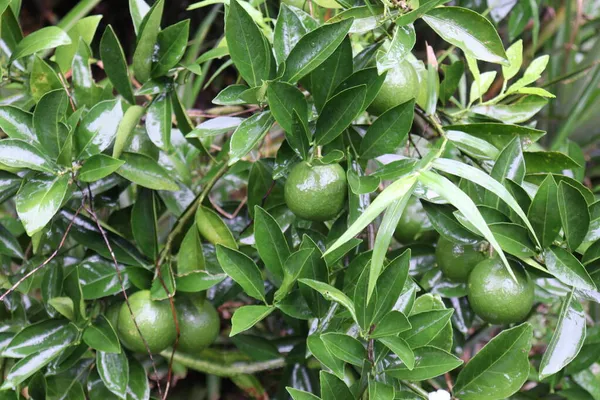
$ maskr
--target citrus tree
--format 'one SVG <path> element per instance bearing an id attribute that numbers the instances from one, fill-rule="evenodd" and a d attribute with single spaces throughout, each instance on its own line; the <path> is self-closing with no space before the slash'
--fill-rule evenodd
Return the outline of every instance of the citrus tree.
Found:
<path id="1" fill-rule="evenodd" d="M 600 207 L 586 173 L 584 151 L 567 137 L 577 124 L 570 115 L 558 128 L 543 117 L 555 95 L 537 83 L 552 59 L 538 50 L 560 28 L 543 29 L 537 1 L 490 2 L 483 13 L 442 0 L 379 1 L 325 0 L 272 3 L 206 0 L 189 7 L 205 16 L 191 36 L 189 19 L 165 26 L 162 15 L 170 1 L 128 1 L 136 41 L 129 50 L 100 15 L 85 16 L 97 2 L 83 1 L 58 24 L 23 35 L 19 24 L 20 0 L 0 1 L 1 22 L 0 143 L 1 376 L 0 399 L 274 398 L 300 400 L 373 399 L 600 399 L 598 308 Z M 209 109 L 194 109 L 199 92 L 218 86 Z M 574 34 L 582 51 L 573 50 L 573 66 L 595 38 Z M 207 31 L 225 18 L 217 41 L 206 46 Z M 570 66 L 565 80 L 586 71 Z M 580 98 L 590 107 L 593 93 Z"/>

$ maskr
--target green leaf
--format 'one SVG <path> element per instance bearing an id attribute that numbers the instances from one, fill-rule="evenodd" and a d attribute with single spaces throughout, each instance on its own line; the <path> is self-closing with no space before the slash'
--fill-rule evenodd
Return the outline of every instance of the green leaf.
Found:
<path id="1" fill-rule="evenodd" d="M 479 231 L 498 253 L 509 273 L 513 279 L 516 279 L 500 246 L 476 206 L 471 199 L 448 179 L 429 171 L 422 171 L 419 177 L 419 181 L 448 201 L 460 211 L 475 227 Z"/>
<path id="2" fill-rule="evenodd" d="M 252 164 L 248 178 L 247 192 L 247 207 L 251 218 L 255 217 L 254 216 L 255 207 L 264 203 L 265 199 L 274 183 L 273 180 L 273 175 L 271 167 L 264 160 L 260 160 Z"/>
<path id="3" fill-rule="evenodd" d="M 255 208 L 254 233 L 257 250 L 266 267 L 273 276 L 280 281 L 284 279 L 284 265 L 290 254 L 288 244 L 280 227 L 276 220 L 266 211 L 257 205 Z"/>
<path id="4" fill-rule="evenodd" d="M 230 143 L 230 156 L 229 165 L 232 165 L 246 155 L 259 143 L 269 130 L 274 121 L 270 111 L 266 111 L 255 114 L 243 121 L 239 125 L 232 135 Z"/>
<path id="5" fill-rule="evenodd" d="M 78 158 L 88 158 L 93 155 L 100 153 L 107 149 L 112 143 L 116 136 L 119 124 L 123 117 L 123 108 L 120 100 L 107 100 L 99 103 L 92 107 L 90 111 L 83 118 L 77 129 L 75 137 L 79 151 Z"/>
<path id="6" fill-rule="evenodd" d="M 323 254 L 319 247 L 308 235 L 304 235 L 299 249 L 305 249 L 312 250 L 312 254 L 308 265 L 303 271 L 302 277 L 324 282 L 327 282 L 329 278 L 328 268 L 323 258 Z M 319 293 L 304 285 L 299 285 L 300 291 L 308 306 L 314 315 L 319 318 L 323 318 L 326 314 L 330 304 L 327 300 L 322 297 Z"/>
<path id="7" fill-rule="evenodd" d="M 333 355 L 325 345 L 319 334 L 314 334 L 307 337 L 307 347 L 311 354 L 338 377 L 342 379 L 345 375 L 344 371 L 345 365 L 343 361 Z"/>
<path id="8" fill-rule="evenodd" d="M 80 38 L 78 44 L 77 51 L 73 59 L 72 67 L 73 99 L 78 108 L 85 108 L 89 109 L 95 105 L 104 98 L 102 88 L 96 84 L 90 66 L 93 56 L 90 46 Z"/>
<path id="9" fill-rule="evenodd" d="M 380 74 L 390 69 L 394 68 L 405 59 L 406 56 L 410 53 L 416 42 L 416 35 L 414 27 L 411 25 L 407 25 L 403 26 L 397 26 L 389 46 L 388 50 L 379 49 L 376 54 L 376 60 L 378 73 Z"/>
<path id="10" fill-rule="evenodd" d="M 121 285 L 114 264 L 110 261 L 95 255 L 84 260 L 77 266 L 83 297 L 86 300 L 91 300 L 113 295 L 121 291 Z M 128 289 L 130 285 L 129 277 L 123 265 L 119 265 L 118 268 L 123 280 L 123 288 Z"/>
<path id="11" fill-rule="evenodd" d="M 96 364 L 98 372 L 107 389 L 108 389 L 119 398 L 126 399 L 129 375 L 129 366 L 127 357 L 125 352 L 115 353 L 108 353 L 101 351 L 97 351 L 96 356 Z"/>
<path id="12" fill-rule="evenodd" d="M 343 361 L 359 367 L 361 367 L 365 358 L 366 354 L 365 348 L 361 342 L 350 336 L 340 333 L 334 333 L 332 332 L 321 335 L 321 339 L 330 352 L 333 355 Z"/>
<path id="13" fill-rule="evenodd" d="M 139 27 L 139 31 L 138 35 L 136 48 L 133 57 L 133 71 L 139 82 L 144 83 L 149 80 L 151 76 L 152 62 L 161 22 L 164 6 L 164 0 L 159 0 L 154 3 L 152 7 L 145 16 Z"/>
<path id="14" fill-rule="evenodd" d="M 238 127 L 244 120 L 243 118 L 233 117 L 216 117 L 218 118 L 211 119 L 196 126 L 194 130 L 187 135 L 187 137 L 196 137 L 200 138 L 216 136 L 220 134 L 232 131 Z"/>
<path id="15" fill-rule="evenodd" d="M 219 244 L 233 249 L 237 249 L 237 244 L 231 232 L 227 226 L 216 212 L 204 206 L 199 206 L 196 212 L 195 219 L 196 225 L 200 234 L 213 245 Z"/>
<path id="16" fill-rule="evenodd" d="M 508 66 L 502 66 L 502 74 L 505 81 L 507 81 L 514 77 L 519 71 L 522 65 L 523 59 L 523 43 L 521 39 L 512 44 L 506 51 L 507 58 L 509 62 Z"/>
<path id="17" fill-rule="evenodd" d="M 403 363 L 398 362 L 387 367 L 385 371 L 387 374 L 395 378 L 412 381 L 419 381 L 434 378 L 455 369 L 463 363 L 463 361 L 451 354 L 435 347 L 425 346 L 414 350 L 415 362 L 414 368 L 411 370 Z"/>
<path id="18" fill-rule="evenodd" d="M 254 261 L 244 254 L 240 252 L 221 245 L 217 245 L 217 258 L 222 269 L 228 275 L 242 287 L 247 295 L 259 300 L 266 302 L 265 295 L 264 282 L 260 270 Z"/>
<path id="19" fill-rule="evenodd" d="M 496 75 L 496 71 L 490 71 L 481 73 L 479 79 L 473 82 L 470 89 L 470 96 L 469 94 L 470 104 L 481 98 L 488 91 L 495 79 Z"/>
<path id="20" fill-rule="evenodd" d="M 549 247 L 557 237 L 561 227 L 560 214 L 556 212 L 558 208 L 558 202 L 557 198 L 558 188 L 556 183 L 552 175 L 548 175 L 541 184 L 538 189 L 528 211 L 528 218 L 532 225 L 541 243 L 544 248 Z"/>
<path id="21" fill-rule="evenodd" d="M 72 321 L 75 321 L 75 316 L 74 303 L 72 299 L 68 297 L 55 297 L 48 300 L 48 303 L 53 309 L 66 318 Z"/>
<path id="22" fill-rule="evenodd" d="M 150 9 L 150 6 L 143 0 L 129 0 L 129 8 L 131 17 L 136 35 L 138 35 L 143 19 Z"/>
<path id="23" fill-rule="evenodd" d="M 378 94 L 384 82 L 388 72 L 379 75 L 376 68 L 372 67 L 359 70 L 355 72 L 340 83 L 334 92 L 334 95 L 339 93 L 347 89 L 362 85 L 367 85 L 367 90 L 365 100 L 360 111 L 363 112 L 370 105 Z"/>
<path id="24" fill-rule="evenodd" d="M 530 324 L 526 323 L 503 331 L 484 346 L 465 366 L 459 374 L 454 387 L 454 393 L 457 397 L 467 400 L 472 399 L 485 400 L 506 399 L 519 390 L 527 379 L 530 368 L 528 354 L 532 344 L 533 329 Z"/>
<path id="25" fill-rule="evenodd" d="M 10 231 L 0 224 L 0 254 L 15 258 L 24 259 L 24 254 L 20 244 L 17 239 Z"/>
<path id="26" fill-rule="evenodd" d="M 349 38 L 345 38 L 334 52 L 321 64 L 302 80 L 303 84 L 307 86 L 313 98 L 317 110 L 321 110 L 326 102 L 335 92 L 335 90 L 342 81 L 352 74 L 353 70 L 352 57 L 352 50 L 351 43 Z"/>
<path id="27" fill-rule="evenodd" d="M 580 351 L 584 343 L 586 336 L 586 318 L 582 307 L 573 296 L 572 290 L 564 300 L 560 311 L 559 318 L 556 328 L 547 349 L 542 358 L 540 366 L 540 380 L 545 378 L 558 372 L 570 363 L 577 355 Z"/>
<path id="28" fill-rule="evenodd" d="M 283 3 L 280 5 L 279 14 L 275 26 L 273 44 L 276 59 L 278 64 L 281 64 L 289 54 L 294 46 L 298 43 L 302 36 L 318 26 L 317 22 L 309 15 L 303 11 L 295 7 Z"/>
<path id="29" fill-rule="evenodd" d="M 234 336 L 239 333 L 249 329 L 272 313 L 276 309 L 271 306 L 253 305 L 240 307 L 236 310 L 232 318 L 232 327 L 229 337 Z"/>
<path id="30" fill-rule="evenodd" d="M 128 394 L 127 399 L 131 398 L 134 400 L 145 400 L 150 399 L 150 387 L 146 371 L 140 361 L 133 357 L 128 357 L 129 371 L 129 375 L 127 393 Z"/>
<path id="31" fill-rule="evenodd" d="M 93 324 L 90 325 L 84 330 L 82 338 L 85 343 L 96 350 L 108 353 L 117 353 L 121 352 L 121 347 L 116 332 L 104 315 L 99 315 Z"/>
<path id="32" fill-rule="evenodd" d="M 374 400 L 393 400 L 398 397 L 395 397 L 395 391 L 394 386 L 389 385 L 381 382 L 376 381 L 373 379 L 369 379 L 368 383 L 368 387 L 369 399 Z"/>
<path id="33" fill-rule="evenodd" d="M 376 291 L 377 295 L 375 299 L 375 305 L 373 317 L 371 323 L 377 325 L 392 309 L 396 303 L 404 287 L 408 275 L 411 252 L 409 248 L 389 263 L 377 280 Z"/>
<path id="34" fill-rule="evenodd" d="M 20 41 L 12 53 L 9 62 L 10 63 L 20 58 L 24 57 L 46 50 L 54 48 L 59 46 L 71 44 L 71 40 L 65 31 L 55 26 L 48 26 L 35 31 Z"/>
<path id="35" fill-rule="evenodd" d="M 43 60 L 39 56 L 35 56 L 33 60 L 33 64 L 31 68 L 30 84 L 31 88 L 30 88 L 32 96 L 36 103 L 47 93 L 53 90 L 62 89 L 65 94 L 62 84 L 57 74 L 52 67 L 51 67 Z"/>
<path id="36" fill-rule="evenodd" d="M 0 163 L 13 168 L 25 168 L 37 171 L 51 173 L 57 173 L 56 165 L 44 154 L 36 147 L 21 139 L 4 139 L 0 141 Z"/>
<path id="37" fill-rule="evenodd" d="M 320 398 L 311 393 L 304 391 L 292 388 L 293 387 L 286 387 L 287 392 L 289 393 L 293 400 L 320 400 Z"/>
<path id="38" fill-rule="evenodd" d="M 78 179 L 84 182 L 94 182 L 104 178 L 109 175 L 118 170 L 125 162 L 103 154 L 95 154 L 85 161 L 79 172 Z"/>
<path id="39" fill-rule="evenodd" d="M 172 109 L 170 96 L 166 94 L 162 94 L 155 97 L 147 110 L 145 127 L 151 141 L 159 148 L 169 153 L 171 146 Z"/>
<path id="40" fill-rule="evenodd" d="M 520 142 L 526 143 L 531 142 L 535 142 L 546 133 L 543 131 L 524 126 L 514 125 L 507 123 L 472 123 L 465 125 L 449 125 L 444 128 L 448 131 L 453 130 L 460 131 L 484 140 L 490 143 L 499 149 L 503 149 L 510 144 L 512 140 L 516 137 L 520 138 L 519 147 L 522 147 Z"/>
<path id="41" fill-rule="evenodd" d="M 35 143 L 37 141 L 37 137 L 34 131 L 33 124 L 33 114 L 16 107 L 8 105 L 2 105 L 0 108 L 0 129 L 9 137 L 13 139 L 19 139 Z"/>
<path id="42" fill-rule="evenodd" d="M 408 370 L 413 370 L 415 365 L 415 356 L 411 348 L 407 342 L 403 339 L 399 337 L 395 336 L 390 336 L 386 337 L 382 337 L 377 340 L 382 343 L 394 353 L 398 356 L 401 361 L 405 364 Z"/>
<path id="43" fill-rule="evenodd" d="M 330 57 L 342 42 L 349 30 L 352 24 L 352 20 L 347 20 L 331 24 L 326 24 L 302 36 L 295 46 L 292 49 L 283 64 L 285 69 L 281 78 L 283 80 L 292 83 L 296 82 L 312 71 Z"/>
<path id="44" fill-rule="evenodd" d="M 113 148 L 112 156 L 115 158 L 119 158 L 124 149 L 128 143 L 138 123 L 145 112 L 145 108 L 135 105 L 128 108 L 119 124 Z"/>
<path id="45" fill-rule="evenodd" d="M 167 74 L 171 68 L 177 65 L 184 55 L 188 41 L 190 20 L 188 19 L 170 26 L 159 32 L 157 39 L 158 50 L 155 50 L 156 54 L 153 58 L 153 64 L 151 72 L 152 77 L 156 78 Z"/>
<path id="46" fill-rule="evenodd" d="M 3 357 L 20 358 L 25 357 L 36 353 L 48 348 L 68 344 L 76 338 L 78 331 L 74 325 L 65 320 L 59 320 L 54 319 L 42 321 L 26 327 L 14 336 L 8 345 L 2 352 Z"/>
<path id="47" fill-rule="evenodd" d="M 378 323 L 375 323 L 375 329 L 369 335 L 370 338 L 374 339 L 392 336 L 396 336 L 401 333 L 411 329 L 411 325 L 406 316 L 401 311 L 391 311 L 383 317 Z M 399 296 L 396 300 L 400 298 Z"/>
<path id="48" fill-rule="evenodd" d="M 520 225 L 512 223 L 501 222 L 489 224 L 490 229 L 500 244 L 500 245 L 504 251 L 521 258 L 532 257 L 536 255 L 537 253 L 534 245 L 529 238 L 527 230 Z"/>
<path id="49" fill-rule="evenodd" d="M 102 36 L 99 49 L 105 72 L 118 93 L 122 95 L 130 104 L 135 104 L 135 99 L 132 88 L 125 56 L 123 49 L 111 25 L 109 25 Z M 130 112 L 128 108 L 126 115 Z"/>
<path id="50" fill-rule="evenodd" d="M 138 246 L 146 256 L 153 260 L 156 259 L 158 251 L 158 211 L 157 200 L 153 191 L 148 189 L 141 188 L 138 191 L 136 200 L 132 208 L 131 215 L 131 228 L 132 234 Z"/>
<path id="51" fill-rule="evenodd" d="M 275 70 L 275 61 L 269 43 L 260 30 L 252 18 L 237 0 L 231 0 L 229 8 L 226 17 L 225 35 L 227 42 L 231 58 L 242 78 L 252 87 L 261 86 L 263 82 L 273 78 Z"/>
<path id="52" fill-rule="evenodd" d="M 530 119 L 542 109 L 548 102 L 545 98 L 534 95 L 528 95 L 520 98 L 513 103 L 507 104 L 477 105 L 471 108 L 471 111 L 475 113 L 484 115 L 504 122 L 510 124 L 522 123 Z"/>
<path id="53" fill-rule="evenodd" d="M 99 23 L 102 18 L 102 15 L 93 15 L 80 19 L 68 30 L 67 34 L 71 39 L 71 43 L 68 45 L 58 47 L 55 52 L 55 59 L 62 72 L 65 73 L 71 68 L 73 58 L 76 52 L 80 38 L 86 43 L 90 45 L 93 39 Z"/>
<path id="54" fill-rule="evenodd" d="M 319 381 L 321 384 L 321 399 L 326 400 L 352 399 L 353 398 L 352 394 L 348 388 L 343 380 L 328 372 L 322 371 L 319 374 Z"/>
<path id="55" fill-rule="evenodd" d="M 308 104 L 302 92 L 295 86 L 288 83 L 275 81 L 269 84 L 267 88 L 267 95 L 269 106 L 274 117 L 278 124 L 283 128 L 285 132 L 292 132 L 292 127 L 294 120 L 294 111 L 298 113 L 302 121 L 306 120 L 308 113 Z"/>
<path id="56" fill-rule="evenodd" d="M 523 153 L 528 174 L 541 173 L 561 173 L 565 170 L 581 167 L 578 163 L 568 156 L 559 152 L 541 151 L 543 152 L 527 152 Z"/>
<path id="57" fill-rule="evenodd" d="M 596 285 L 582 264 L 575 256 L 564 249 L 556 246 L 549 247 L 545 253 L 545 260 L 548 271 L 560 281 L 570 286 L 585 290 L 596 290 Z"/>
<path id="58" fill-rule="evenodd" d="M 151 299 L 154 301 L 166 300 L 171 297 L 176 293 L 175 278 L 170 263 L 166 262 L 160 268 L 160 278 L 157 273 L 157 275 L 155 275 L 151 285 Z"/>
<path id="59" fill-rule="evenodd" d="M 301 279 L 298 281 L 309 287 L 319 292 L 325 299 L 339 303 L 347 309 L 355 320 L 357 320 L 354 305 L 351 299 L 338 289 L 328 284 L 310 279 Z"/>
<path id="60" fill-rule="evenodd" d="M 168 172 L 164 169 L 154 160 L 148 156 L 140 153 L 130 153 L 124 152 L 120 157 L 125 163 L 117 171 L 118 174 L 130 181 L 144 187 L 155 190 L 165 190 L 176 191 L 180 189 L 177 183 L 173 180 Z"/>
<path id="61" fill-rule="evenodd" d="M 558 207 L 563 230 L 569 248 L 573 249 L 577 249 L 584 239 L 588 231 L 590 220 L 590 215 L 588 210 L 587 203 L 580 191 L 565 181 L 560 181 L 558 188 Z"/>
<path id="62" fill-rule="evenodd" d="M 60 122 L 64 117 L 68 103 L 67 95 L 64 89 L 58 89 L 47 93 L 41 98 L 35 109 L 33 117 L 33 125 L 38 139 L 46 153 L 53 158 L 57 157 L 66 139 L 66 129 L 63 130 Z"/>
<path id="63" fill-rule="evenodd" d="M 69 186 L 70 177 L 67 173 L 61 176 L 51 176 L 43 174 L 38 174 L 27 181 L 20 189 L 15 198 L 17 213 L 28 235 L 31 236 L 46 226 L 46 225 L 58 211 L 61 207 Z"/>
<path id="64" fill-rule="evenodd" d="M 427 216 L 433 227 L 441 236 L 451 241 L 464 244 L 474 244 L 480 241 L 480 238 L 469 230 L 463 227 L 457 220 L 454 214 L 454 208 L 449 205 L 444 205 L 427 202 L 422 202 L 423 208 L 427 214 Z"/>
<path id="65" fill-rule="evenodd" d="M 443 64 L 440 66 L 444 74 L 444 80 L 440 84 L 439 91 L 439 95 L 441 102 L 445 105 L 448 100 L 452 97 L 458 88 L 462 77 L 464 73 L 464 63 L 459 60 L 449 65 L 447 64 Z"/>
<path id="66" fill-rule="evenodd" d="M 317 120 L 315 135 L 315 142 L 320 145 L 328 144 L 338 137 L 352 122 L 362 110 L 367 90 L 367 85 L 361 85 L 341 91 L 326 102 Z"/>
<path id="67" fill-rule="evenodd" d="M 368 128 L 366 133 L 361 142 L 359 153 L 362 158 L 369 159 L 377 157 L 384 154 L 394 154 L 404 143 L 412 125 L 414 114 L 414 99 L 390 109 L 376 119 L 374 123 Z"/>
<path id="68" fill-rule="evenodd" d="M 307 159 L 309 151 L 309 133 L 304 119 L 294 110 L 292 120 L 291 130 L 285 132 L 286 136 L 287 142 L 296 154 L 303 159 Z"/>
<path id="69" fill-rule="evenodd" d="M 445 309 L 443 310 L 433 310 L 419 313 L 413 315 L 408 318 L 409 322 L 412 327 L 410 331 L 405 331 L 399 335 L 414 349 L 428 345 L 446 325 L 449 322 L 454 310 L 450 309 Z"/>
<path id="70" fill-rule="evenodd" d="M 5 378 L 0 390 L 15 389 L 17 385 L 23 382 L 33 375 L 38 371 L 42 369 L 49 363 L 56 358 L 75 340 L 74 336 L 71 340 L 65 342 L 60 345 L 49 347 L 25 357 L 14 364 Z"/>
<path id="71" fill-rule="evenodd" d="M 348 183 L 350 188 L 353 193 L 359 195 L 371 193 L 377 190 L 381 182 L 381 179 L 375 176 L 359 176 L 357 172 L 353 169 L 347 169 L 347 177 Z"/>
<path id="72" fill-rule="evenodd" d="M 205 270 L 205 260 L 202 245 L 197 227 L 193 224 L 188 230 L 181 243 L 177 256 L 177 272 L 178 276 L 183 276 L 195 272 Z"/>
<path id="73" fill-rule="evenodd" d="M 502 42 L 496 30 L 491 22 L 476 12 L 465 8 L 457 7 L 441 7 L 430 10 L 421 18 L 447 42 L 458 47 L 468 55 L 477 59 L 493 63 L 497 63 L 507 65 L 508 61 Z"/>
<path id="74" fill-rule="evenodd" d="M 275 292 L 274 301 L 278 302 L 287 296 L 287 295 L 292 289 L 298 278 L 302 276 L 306 276 L 305 269 L 312 265 L 311 258 L 314 251 L 313 249 L 300 249 L 289 256 L 283 265 L 284 273 L 283 279 L 279 289 Z"/>
<path id="75" fill-rule="evenodd" d="M 549 55 L 543 55 L 533 60 L 527 67 L 522 77 L 519 79 L 508 88 L 507 94 L 511 94 L 528 85 L 540 79 L 541 75 L 546 68 L 549 60 Z"/>
<path id="76" fill-rule="evenodd" d="M 447 131 L 446 136 L 453 144 L 463 152 L 478 159 L 484 159 L 495 160 L 499 153 L 496 147 L 490 144 L 486 141 L 460 131 Z"/>

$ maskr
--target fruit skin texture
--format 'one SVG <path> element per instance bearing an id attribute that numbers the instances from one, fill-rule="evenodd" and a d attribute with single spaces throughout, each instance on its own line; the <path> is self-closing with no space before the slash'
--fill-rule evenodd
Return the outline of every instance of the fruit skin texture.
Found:
<path id="1" fill-rule="evenodd" d="M 469 302 L 475 313 L 484 320 L 493 324 L 505 324 L 521 322 L 529 313 L 534 303 L 534 284 L 528 275 L 521 267 L 511 263 L 518 282 L 514 281 L 499 258 L 491 258 L 478 263 L 469 276 L 467 289 Z"/>
<path id="2" fill-rule="evenodd" d="M 415 197 L 411 197 L 408 202 L 401 216 L 394 233 L 394 237 L 399 243 L 408 244 L 416 241 L 425 242 L 433 242 L 437 237 L 437 233 L 434 229 L 420 201 Z"/>
<path id="3" fill-rule="evenodd" d="M 152 353 L 158 353 L 170 346 L 174 343 L 176 336 L 175 326 L 169 302 L 165 300 L 161 301 L 152 301 L 150 291 L 146 290 L 142 290 L 135 293 L 128 298 L 138 326 Z M 126 303 L 121 306 L 118 321 L 118 333 L 122 343 L 130 350 L 141 353 L 146 353 L 147 351 L 143 341 L 138 332 L 132 319 Z"/>
<path id="4" fill-rule="evenodd" d="M 394 68 L 388 70 L 383 84 L 378 94 L 367 110 L 374 115 L 380 115 L 391 108 L 417 97 L 420 91 L 419 78 L 415 69 L 407 60 L 401 62 Z"/>
<path id="5" fill-rule="evenodd" d="M 453 242 L 441 236 L 436 247 L 436 257 L 438 265 L 445 277 L 452 281 L 459 282 L 467 282 L 470 273 L 477 264 L 486 259 L 485 253 L 480 250 L 480 244 L 468 245 Z"/>
<path id="6" fill-rule="evenodd" d="M 290 210 L 296 215 L 301 218 L 314 221 L 328 221 L 335 217 L 343 209 L 347 193 L 347 181 L 344 169 L 338 164 L 319 165 L 315 163 L 311 166 L 305 162 L 301 162 L 292 168 L 284 187 L 285 200 Z"/>
<path id="7" fill-rule="evenodd" d="M 179 324 L 180 334 L 177 350 L 190 354 L 196 354 L 213 343 L 219 334 L 220 330 L 220 323 L 218 313 L 210 302 L 202 298 L 194 298 L 187 296 L 183 296 L 175 298 L 175 305 Z"/>

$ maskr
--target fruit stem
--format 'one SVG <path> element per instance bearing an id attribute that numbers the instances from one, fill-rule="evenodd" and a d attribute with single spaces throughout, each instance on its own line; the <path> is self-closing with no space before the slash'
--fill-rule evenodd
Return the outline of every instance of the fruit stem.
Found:
<path id="1" fill-rule="evenodd" d="M 179 352 L 174 352 L 173 360 L 189 368 L 197 371 L 222 377 L 230 377 L 242 374 L 252 374 L 263 371 L 281 368 L 285 366 L 285 359 L 281 357 L 266 361 L 257 362 L 245 361 L 235 361 L 229 364 L 217 362 L 213 362 L 206 359 L 197 357 Z M 160 353 L 164 357 L 171 357 L 171 350 L 168 349 Z"/>

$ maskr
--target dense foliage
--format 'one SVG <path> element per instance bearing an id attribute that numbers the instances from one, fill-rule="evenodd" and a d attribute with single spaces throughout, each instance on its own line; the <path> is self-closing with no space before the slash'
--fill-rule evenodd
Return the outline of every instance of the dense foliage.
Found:
<path id="1" fill-rule="evenodd" d="M 487 1 L 487 9 L 447 0 L 226 1 L 204 0 L 188 7 L 204 17 L 199 27 L 186 20 L 165 26 L 162 16 L 170 1 L 128 0 L 136 40 L 131 51 L 100 15 L 86 16 L 98 1 L 82 1 L 55 26 L 45 26 L 24 36 L 19 21 L 21 0 L 0 0 L 0 210 L 0 328 L 0 399 L 147 399 L 152 398 L 401 399 L 539 399 L 600 400 L 598 305 L 600 301 L 600 207 L 594 187 L 593 146 L 594 113 L 600 79 L 596 2 L 544 1 Z M 197 109 L 197 96 L 218 87 L 210 108 Z M 207 31 L 223 16 L 225 29 L 207 46 Z"/>

